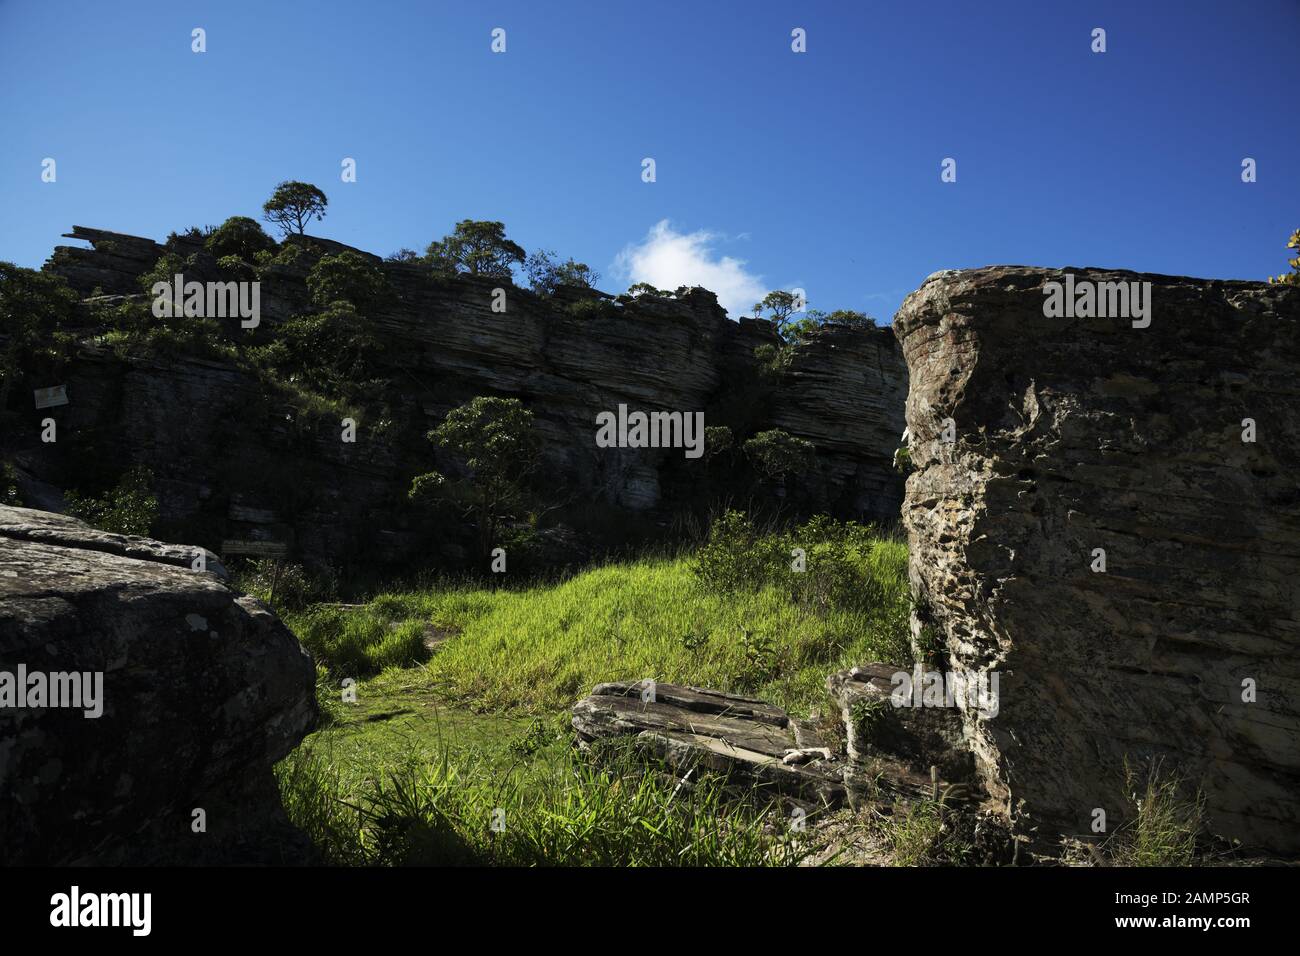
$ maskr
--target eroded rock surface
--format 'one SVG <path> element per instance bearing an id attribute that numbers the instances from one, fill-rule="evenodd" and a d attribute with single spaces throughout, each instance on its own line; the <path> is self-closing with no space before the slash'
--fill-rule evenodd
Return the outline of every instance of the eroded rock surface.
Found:
<path id="1" fill-rule="evenodd" d="M 1072 269 L 1077 281 L 1151 282 L 1150 326 L 1138 329 L 1129 318 L 1049 318 L 1044 315 L 1044 283 L 1066 281 L 1059 271 L 1016 266 L 936 274 L 905 301 L 894 322 L 911 373 L 907 413 L 913 464 L 903 515 L 910 537 L 910 574 L 922 606 L 913 626 L 918 639 L 937 633 L 953 669 L 971 676 L 992 668 L 1001 673 L 997 716 L 963 715 L 985 784 L 1007 813 L 1064 833 L 1089 834 L 1095 808 L 1106 809 L 1111 828 L 1126 814 L 1125 760 L 1141 772 L 1154 761 L 1203 790 L 1212 831 L 1284 853 L 1300 847 L 1300 289 L 1255 284 Z M 1255 425 L 1255 441 L 1242 441 L 1247 418 Z M 942 440 L 947 418 L 956 441 Z"/>
<path id="2" fill-rule="evenodd" d="M 316 720 L 313 664 L 292 633 L 257 600 L 233 593 L 215 556 L 207 554 L 207 571 L 191 570 L 200 549 L 96 531 L 71 518 L 25 509 L 0 507 L 0 672 L 102 674 L 101 715 L 87 718 L 84 707 L 0 706 L 0 827 L 5 839 L 0 859 L 9 864 L 157 862 L 279 862 L 301 860 L 306 846 L 284 818 L 270 767 L 297 746 Z M 204 810 L 206 832 L 194 833 L 195 809 Z"/>

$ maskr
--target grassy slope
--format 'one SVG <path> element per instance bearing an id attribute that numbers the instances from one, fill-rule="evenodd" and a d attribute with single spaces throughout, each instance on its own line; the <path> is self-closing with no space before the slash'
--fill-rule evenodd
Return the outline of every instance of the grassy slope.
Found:
<path id="1" fill-rule="evenodd" d="M 451 697 L 488 709 L 547 713 L 566 708 L 599 681 L 651 679 L 755 694 L 800 712 L 818 702 L 827 673 L 869 660 L 906 661 L 906 547 L 899 542 L 878 541 L 866 558 L 873 578 L 891 598 L 868 610 L 802 608 L 792 603 L 784 589 L 771 584 L 757 591 L 718 596 L 699 587 L 686 559 L 649 559 L 592 569 L 558 585 L 520 591 L 459 588 L 381 595 L 370 604 L 369 612 L 393 622 L 421 621 L 454 635 L 441 646 L 429 666 L 430 677 Z"/>
<path id="2" fill-rule="evenodd" d="M 718 596 L 700 585 L 687 558 L 651 558 L 592 569 L 556 585 L 513 590 L 458 585 L 380 595 L 360 609 L 321 608 L 285 617 L 310 648 L 333 667 L 321 697 L 333 720 L 279 768 L 287 809 L 332 863 L 444 862 L 597 865 L 790 865 L 810 851 L 769 807 L 731 805 L 706 786 L 689 793 L 633 760 L 611 772 L 596 770 L 572 751 L 566 711 L 597 682 L 651 678 L 756 694 L 804 714 L 821 700 L 827 672 L 870 659 L 905 660 L 907 603 L 905 546 L 879 539 L 861 555 L 862 569 L 883 599 L 864 609 L 800 606 L 782 584 Z M 380 671 L 360 682 L 356 705 L 339 703 L 338 680 Z M 497 807 L 506 811 L 506 831 L 492 832 L 488 820 Z M 445 637 L 430 657 L 424 637 Z"/>

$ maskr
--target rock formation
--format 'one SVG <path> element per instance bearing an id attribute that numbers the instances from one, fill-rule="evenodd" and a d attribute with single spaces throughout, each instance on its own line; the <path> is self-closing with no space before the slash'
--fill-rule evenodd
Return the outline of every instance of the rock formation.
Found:
<path id="1" fill-rule="evenodd" d="M 305 843 L 285 820 L 270 767 L 294 748 L 316 722 L 313 664 L 294 636 L 259 601 L 230 591 L 218 556 L 199 549 L 97 531 L 70 517 L 0 506 L 0 793 L 0 833 L 4 834 L 3 862 L 13 864 L 200 862 L 286 862 L 304 859 Z"/>
<path id="2" fill-rule="evenodd" d="M 760 430 L 778 427 L 817 446 L 814 470 L 790 483 L 788 505 L 806 512 L 826 511 L 848 518 L 895 521 L 902 498 L 902 480 L 890 466 L 902 427 L 905 368 L 890 330 L 826 326 L 795 350 L 787 368 L 764 383 L 754 348 L 776 341 L 769 322 L 728 319 L 706 290 L 618 301 L 591 290 L 564 289 L 549 299 L 506 284 L 507 312 L 491 311 L 494 280 L 470 277 L 436 279 L 425 266 L 369 258 L 381 266 L 395 296 L 369 314 L 385 347 L 383 374 L 394 382 L 393 401 L 361 426 L 356 444 L 341 443 L 338 421 L 314 417 L 269 393 L 255 375 L 223 359 L 186 355 L 124 360 L 108 348 L 84 346 L 66 373 L 70 405 L 47 412 L 60 421 L 59 460 L 50 449 L 34 443 L 14 456 L 34 476 L 59 486 L 86 459 L 111 460 L 118 469 L 141 463 L 153 469 L 162 506 L 162 533 L 218 548 L 225 539 L 280 541 L 302 560 L 333 563 L 362 554 L 374 561 L 424 560 L 433 547 L 447 563 L 465 559 L 452 527 L 427 528 L 404 500 L 412 476 L 431 468 L 433 453 L 423 435 L 454 407 L 478 395 L 518 397 L 533 411 L 542 440 L 546 484 L 558 494 L 548 515 L 562 525 L 598 535 L 615 526 L 623 535 L 663 534 L 682 513 L 707 507 L 709 497 L 745 498 L 744 493 L 709 495 L 705 486 L 746 470 L 743 454 L 708 462 L 686 460 L 679 449 L 596 448 L 595 416 L 624 404 L 635 410 L 704 411 L 706 425 L 730 425 L 738 441 Z M 59 247 L 46 268 L 64 277 L 82 296 L 140 294 L 139 278 L 167 249 L 151 240 L 78 227 L 70 234 L 95 248 Z M 348 248 L 321 238 L 289 237 L 304 253 L 296 263 L 272 266 L 262 277 L 262 327 L 250 335 L 262 342 L 280 321 L 310 308 L 305 277 L 319 255 Z M 205 256 L 201 240 L 179 237 L 170 246 L 183 255 Z"/>
<path id="3" fill-rule="evenodd" d="M 952 713 L 890 706 L 892 666 L 875 663 L 829 676 L 826 687 L 838 705 L 848 744 L 846 752 L 820 731 L 818 722 L 793 717 L 778 707 L 763 701 L 713 690 L 652 682 L 599 684 L 572 708 L 572 723 L 579 747 L 590 748 L 599 741 L 622 740 L 661 760 L 683 779 L 707 772 L 724 776 L 746 793 L 756 789 L 803 808 L 873 805 L 883 813 L 925 799 L 941 798 L 950 803 L 965 803 L 970 797 L 971 759 L 961 740 L 960 720 Z"/>
<path id="4" fill-rule="evenodd" d="M 950 670 L 967 677 L 996 670 L 1000 675 L 1000 705 L 995 715 L 964 711 L 965 729 L 986 787 L 1005 813 L 1040 832 L 1090 835 L 1099 808 L 1111 833 L 1126 814 L 1125 762 L 1142 780 L 1153 765 L 1203 791 L 1211 831 L 1284 853 L 1300 850 L 1300 372 L 1300 290 L 1261 284 L 1098 271 L 994 267 L 933 275 L 905 301 L 893 324 L 911 372 L 907 414 L 913 464 L 903 515 L 910 538 L 910 575 L 920 605 L 912 627 L 921 646 L 937 636 Z M 1149 283 L 1150 319 L 1064 317 L 1114 313 L 1119 287 L 1100 283 Z M 1050 318 L 1045 303 L 1052 282 L 1077 291 L 1094 282 L 1099 298 Z"/>

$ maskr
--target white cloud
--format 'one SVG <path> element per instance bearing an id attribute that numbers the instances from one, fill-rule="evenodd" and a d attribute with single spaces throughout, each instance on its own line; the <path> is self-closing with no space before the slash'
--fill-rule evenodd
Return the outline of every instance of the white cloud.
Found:
<path id="1" fill-rule="evenodd" d="M 701 286 L 714 292 L 723 308 L 733 317 L 752 313 L 752 306 L 769 291 L 761 277 L 746 270 L 744 260 L 715 253 L 713 245 L 721 236 L 705 229 L 686 234 L 675 231 L 666 219 L 655 224 L 642 242 L 627 245 L 617 257 L 613 269 L 614 273 L 627 278 L 628 283 L 645 282 L 659 289 L 673 290 L 680 286 Z"/>

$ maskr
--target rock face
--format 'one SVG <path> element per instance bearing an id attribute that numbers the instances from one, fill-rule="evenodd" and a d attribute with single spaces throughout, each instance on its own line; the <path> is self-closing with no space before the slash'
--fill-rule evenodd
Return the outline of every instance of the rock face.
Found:
<path id="1" fill-rule="evenodd" d="M 292 634 L 260 602 L 231 592 L 217 556 L 201 549 L 100 532 L 65 516 L 0 506 L 0 792 L 0 831 L 5 837 L 0 859 L 9 864 L 200 862 L 281 862 L 302 859 L 305 845 L 284 817 L 270 767 L 295 747 L 316 721 L 313 663 Z M 80 680 L 59 683 L 66 696 L 36 700 L 34 675 L 81 674 Z M 27 698 L 14 697 L 19 673 L 26 673 Z M 204 811 L 206 832 L 194 832 L 196 808 Z M 201 554 L 208 570 L 191 570 Z"/>
<path id="2" fill-rule="evenodd" d="M 45 412 L 59 421 L 59 460 L 35 440 L 38 418 L 31 421 L 32 444 L 14 457 L 35 476 L 57 486 L 87 458 L 111 459 L 118 470 L 141 463 L 154 470 L 165 534 L 217 547 L 226 539 L 280 541 L 303 560 L 334 563 L 359 554 L 390 562 L 427 557 L 431 539 L 452 564 L 463 558 L 453 528 L 424 526 L 404 498 L 413 475 L 449 464 L 438 460 L 424 435 L 453 408 L 480 394 L 519 398 L 533 413 L 543 445 L 545 485 L 558 493 L 546 513 L 559 524 L 598 536 L 610 528 L 663 534 L 683 512 L 701 511 L 717 498 L 746 499 L 754 476 L 739 451 L 709 459 L 686 459 L 681 449 L 596 447 L 596 414 L 628 410 L 704 412 L 706 426 L 728 425 L 739 443 L 762 429 L 781 428 L 816 445 L 815 468 L 788 483 L 786 510 L 825 511 L 847 518 L 895 521 L 902 499 L 902 479 L 890 466 L 902 427 L 907 372 L 890 330 L 826 326 L 794 350 L 788 366 L 775 377 L 765 376 L 753 351 L 777 340 L 768 321 L 728 321 L 712 294 L 698 288 L 673 298 L 651 296 L 617 302 L 595 291 L 565 289 L 550 299 L 506 284 L 507 312 L 491 310 L 496 279 L 439 279 L 411 263 L 382 262 L 394 297 L 368 313 L 384 346 L 383 375 L 395 383 L 390 403 L 362 420 L 355 445 L 341 442 L 338 417 L 315 415 L 267 392 L 256 376 L 219 357 L 181 355 L 125 361 L 106 348 L 84 347 L 66 374 L 70 405 Z M 95 248 L 59 247 L 47 265 L 84 296 L 139 294 L 139 277 L 166 249 L 151 240 L 76 227 L 72 234 Z M 319 255 L 348 249 L 325 239 L 289 237 L 304 252 L 295 264 L 270 267 L 261 285 L 261 327 L 249 339 L 263 342 L 278 323 L 310 307 L 305 277 Z M 174 250 L 215 268 L 198 239 L 175 239 Z"/>
<path id="3" fill-rule="evenodd" d="M 1247 283 L 1074 269 L 1075 289 L 1087 282 L 1149 282 L 1150 325 L 1121 318 L 1047 318 L 1045 283 L 1067 283 L 1065 273 L 1012 266 L 933 275 L 905 301 L 893 324 L 911 372 L 907 414 L 913 464 L 903 515 L 910 539 L 910 575 L 921 605 L 912 625 L 920 645 L 937 636 L 953 671 L 966 676 L 1000 672 L 1000 704 L 995 717 L 964 711 L 965 727 L 987 788 L 1007 814 L 1058 832 L 1090 834 L 1095 808 L 1105 809 L 1112 829 L 1126 814 L 1125 760 L 1141 774 L 1154 763 L 1204 792 L 1210 830 L 1277 851 L 1300 851 L 1300 373 L 1300 290 Z"/>

